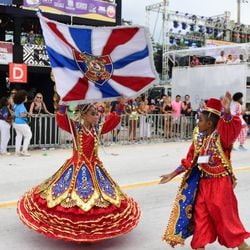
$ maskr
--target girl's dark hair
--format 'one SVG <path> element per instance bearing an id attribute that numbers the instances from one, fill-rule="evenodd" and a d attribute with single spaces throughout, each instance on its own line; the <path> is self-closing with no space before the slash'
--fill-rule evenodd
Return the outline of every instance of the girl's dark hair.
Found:
<path id="1" fill-rule="evenodd" d="M 13 99 L 14 103 L 16 104 L 20 104 L 24 102 L 27 96 L 27 94 L 26 90 L 21 90 L 17 91 Z"/>
<path id="2" fill-rule="evenodd" d="M 202 114 L 205 115 L 208 120 L 212 121 L 214 128 L 216 128 L 219 120 L 220 118 L 219 116 L 211 112 L 206 111 L 202 111 Z"/>
<path id="3" fill-rule="evenodd" d="M 2 97 L 0 100 L 0 108 L 1 108 L 7 105 L 8 101 L 8 98 L 6 97 Z"/>

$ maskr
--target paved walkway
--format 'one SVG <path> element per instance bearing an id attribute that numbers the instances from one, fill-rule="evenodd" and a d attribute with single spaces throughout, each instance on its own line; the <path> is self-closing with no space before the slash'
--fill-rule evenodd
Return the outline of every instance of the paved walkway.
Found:
<path id="1" fill-rule="evenodd" d="M 186 154 L 190 142 L 172 142 L 170 143 L 148 144 L 120 146 L 114 146 L 105 148 L 105 153 L 100 147 L 100 156 L 111 175 L 123 188 L 125 192 L 132 196 L 137 200 L 141 207 L 142 213 L 142 218 L 137 228 L 127 235 L 93 244 L 78 244 L 52 240 L 44 237 L 30 230 L 20 222 L 16 214 L 15 202 L 26 191 L 54 173 L 71 154 L 71 150 L 67 149 L 40 151 L 32 151 L 30 157 L 0 156 L 0 217 L 1 221 L 0 226 L 0 249 L 41 250 L 48 249 L 73 250 L 77 249 L 88 250 L 155 250 L 172 249 L 160 240 L 164 231 L 170 212 L 171 208 L 179 183 L 179 178 L 165 185 L 158 185 L 159 176 L 172 170 L 178 166 L 181 158 Z M 245 227 L 250 231 L 250 216 L 249 205 L 250 197 L 250 141 L 247 141 L 246 146 L 249 150 L 245 152 L 239 151 L 233 151 L 232 158 L 234 169 L 239 181 L 236 192 L 239 203 L 240 214 Z M 215 243 L 206 248 L 210 250 L 214 250 L 225 249 Z M 189 244 L 190 238 L 184 247 L 175 249 L 190 249 Z"/>

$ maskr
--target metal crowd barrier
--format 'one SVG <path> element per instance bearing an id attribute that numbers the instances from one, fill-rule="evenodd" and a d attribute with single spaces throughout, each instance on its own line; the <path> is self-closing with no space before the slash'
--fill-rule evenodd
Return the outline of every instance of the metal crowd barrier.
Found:
<path id="1" fill-rule="evenodd" d="M 32 134 L 32 136 L 29 148 L 47 148 L 58 147 L 60 144 L 60 132 L 58 127 L 56 123 L 55 116 L 53 115 L 47 115 L 41 114 L 39 115 L 32 115 L 29 119 L 29 124 L 31 128 Z M 14 148 L 15 146 L 15 131 L 12 125 L 11 130 L 11 138 L 8 147 L 10 148 Z"/>
<path id="2" fill-rule="evenodd" d="M 106 134 L 101 136 L 100 143 L 106 146 L 113 144 L 125 144 L 167 141 L 174 141 L 191 139 L 193 129 L 195 126 L 195 120 L 193 116 L 189 117 L 182 116 L 176 120 L 172 115 L 156 114 L 149 114 L 151 115 L 144 116 L 140 115 L 135 117 L 130 117 L 126 115 L 122 115 L 120 124 L 112 131 Z M 43 115 L 35 116 L 35 115 L 30 118 L 30 124 L 32 132 L 32 139 L 29 147 L 36 149 L 63 147 L 71 147 L 72 142 L 72 138 L 70 134 L 58 128 L 55 118 L 55 116 L 47 115 Z M 15 148 L 15 132 L 12 126 L 11 129 L 11 139 L 8 148 Z"/>
<path id="3" fill-rule="evenodd" d="M 182 116 L 176 120 L 172 115 L 158 114 L 151 114 L 146 116 L 141 115 L 136 118 L 132 119 L 129 116 L 123 115 L 122 116 L 120 124 L 111 132 L 102 136 L 101 143 L 105 145 L 116 144 L 125 144 L 153 142 L 171 141 L 175 141 L 191 139 L 193 130 L 196 125 L 195 120 L 193 116 L 188 117 Z"/>

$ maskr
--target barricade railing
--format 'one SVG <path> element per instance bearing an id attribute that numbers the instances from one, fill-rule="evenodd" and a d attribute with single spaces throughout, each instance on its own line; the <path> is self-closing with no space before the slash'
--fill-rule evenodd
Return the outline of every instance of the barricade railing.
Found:
<path id="1" fill-rule="evenodd" d="M 121 121 L 117 127 L 113 131 L 101 136 L 100 143 L 104 145 L 117 144 L 143 143 L 147 142 L 168 141 L 176 141 L 180 140 L 191 139 L 193 129 L 195 126 L 195 120 L 193 116 L 188 117 L 184 116 L 177 118 L 168 114 L 150 114 L 145 116 L 141 115 L 135 116 L 121 115 Z M 72 142 L 72 138 L 70 134 L 60 129 L 57 125 L 54 115 L 45 115 L 34 115 L 30 117 L 30 124 L 32 132 L 32 137 L 30 145 L 30 148 L 43 148 L 66 147 L 71 146 Z M 15 130 L 11 126 L 11 139 L 8 148 L 15 148 Z"/>
<path id="2" fill-rule="evenodd" d="M 29 124 L 31 128 L 32 134 L 31 142 L 29 147 L 32 148 L 47 148 L 58 147 L 60 144 L 60 132 L 55 119 L 55 115 L 51 115 L 42 114 L 38 115 L 33 115 L 29 117 Z M 14 148 L 15 146 L 15 131 L 12 125 L 11 130 L 11 137 L 8 148 Z"/>
<path id="3" fill-rule="evenodd" d="M 111 132 L 102 136 L 101 141 L 104 145 L 116 144 L 117 143 L 121 144 L 140 143 L 148 142 L 167 141 L 174 141 L 190 139 L 192 138 L 192 132 L 195 126 L 195 120 L 193 116 L 188 117 L 186 116 L 181 116 L 177 119 L 171 115 L 166 114 L 151 114 L 146 116 L 140 115 L 137 117 L 131 117 L 124 115 L 122 115 L 120 124 Z"/>

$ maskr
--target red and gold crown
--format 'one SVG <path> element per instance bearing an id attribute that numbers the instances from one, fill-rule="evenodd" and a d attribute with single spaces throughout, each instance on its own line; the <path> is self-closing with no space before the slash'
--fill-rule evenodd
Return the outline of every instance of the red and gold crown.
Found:
<path id="1" fill-rule="evenodd" d="M 222 106 L 221 101 L 219 99 L 211 98 L 210 98 L 207 103 L 206 106 L 205 111 L 207 111 L 215 114 L 219 116 L 221 116 Z"/>

